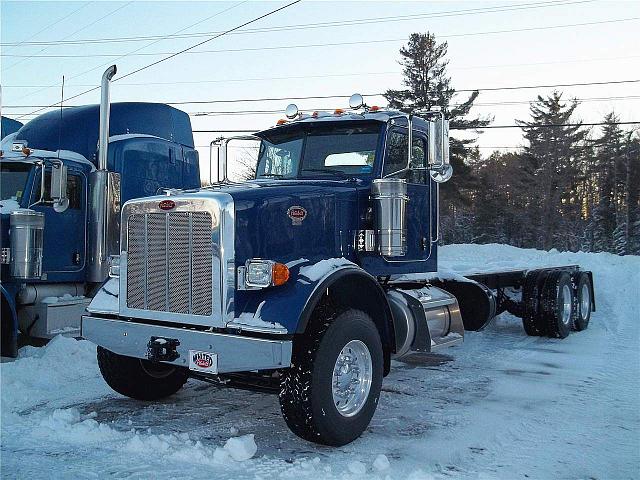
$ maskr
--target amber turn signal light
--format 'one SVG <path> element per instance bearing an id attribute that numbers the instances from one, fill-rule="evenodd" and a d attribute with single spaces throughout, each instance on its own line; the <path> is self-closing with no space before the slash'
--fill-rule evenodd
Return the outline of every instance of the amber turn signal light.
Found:
<path id="1" fill-rule="evenodd" d="M 278 263 L 274 263 L 272 267 L 272 286 L 279 286 L 285 284 L 289 280 L 290 274 L 288 267 L 284 264 Z"/>

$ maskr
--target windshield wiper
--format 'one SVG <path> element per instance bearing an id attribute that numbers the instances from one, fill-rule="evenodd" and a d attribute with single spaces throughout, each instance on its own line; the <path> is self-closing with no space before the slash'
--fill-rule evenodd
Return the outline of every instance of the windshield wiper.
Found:
<path id="1" fill-rule="evenodd" d="M 256 178 L 283 178 L 284 176 L 284 175 L 272 173 L 263 173 L 265 174 L 261 174 Z"/>
<path id="2" fill-rule="evenodd" d="M 333 175 L 343 176 L 346 175 L 344 171 L 337 170 L 323 169 L 317 169 L 310 168 L 306 169 L 302 169 L 301 173 L 310 172 L 327 173 Z"/>

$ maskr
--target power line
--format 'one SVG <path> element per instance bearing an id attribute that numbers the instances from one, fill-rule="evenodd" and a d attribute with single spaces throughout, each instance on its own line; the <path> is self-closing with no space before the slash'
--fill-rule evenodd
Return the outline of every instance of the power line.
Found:
<path id="1" fill-rule="evenodd" d="M 400 76 L 401 72 L 395 71 L 388 71 L 386 72 L 368 72 L 346 73 L 339 74 L 331 73 L 313 75 L 268 77 L 248 77 L 217 80 L 198 80 L 182 81 L 160 82 L 126 82 L 120 83 L 120 85 L 133 86 L 166 85 L 184 85 L 197 84 L 220 83 L 242 82 L 263 81 L 286 80 L 293 79 L 293 80 L 317 78 L 357 76 L 374 75 L 385 75 L 396 74 Z M 48 87 L 47 85 L 3 85 L 3 88 L 39 88 Z M 97 86 L 94 84 L 76 84 L 71 87 L 92 87 Z"/>
<path id="2" fill-rule="evenodd" d="M 135 53 L 159 42 L 161 40 L 156 40 L 142 46 L 124 54 L 120 55 L 106 63 L 103 63 L 90 69 L 68 78 L 72 79 L 77 78 L 100 68 L 111 64 L 125 57 L 133 55 L 143 55 Z M 220 15 L 221 14 L 233 9 L 249 0 L 245 0 L 230 7 L 224 9 L 204 19 L 187 26 L 177 31 L 176 33 L 184 31 Z M 19 98 L 25 98 L 36 94 L 40 92 L 56 86 L 57 85 L 49 85 L 21 97 Z M 109 57 L 114 57 L 114 55 L 109 55 Z"/>
<path id="3" fill-rule="evenodd" d="M 211 104 L 219 103 L 223 104 L 234 103 L 247 103 L 273 101 L 306 100 L 317 99 L 349 98 L 351 95 L 326 95 L 322 96 L 302 96 L 247 98 L 233 99 L 200 100 L 188 101 L 162 102 L 170 105 Z M 621 80 L 594 82 L 587 82 L 543 85 L 534 85 L 499 87 L 492 87 L 472 89 L 465 89 L 455 90 L 458 92 L 491 91 L 528 89 L 549 88 L 576 86 L 588 86 L 633 83 L 639 83 L 640 79 L 631 79 L 627 80 Z M 45 106 L 39 105 L 3 105 L 3 108 L 49 108 L 58 104 Z M 365 97 L 379 97 L 385 95 L 382 93 L 373 93 L 369 94 L 364 94 Z M 603 100 L 607 99 L 626 98 L 628 97 L 595 97 Z M 494 102 L 477 105 L 492 105 L 503 104 L 507 102 Z M 510 102 L 513 103 L 538 103 L 534 100 L 532 101 Z M 67 105 L 68 108 L 80 105 Z M 99 86 L 92 88 L 92 90 L 99 88 Z M 634 95 L 627 98 L 636 98 Z"/>
<path id="4" fill-rule="evenodd" d="M 192 49 L 221 37 L 227 34 L 242 28 L 247 25 L 251 24 L 267 17 L 292 6 L 300 2 L 302 0 L 294 0 L 294 1 L 276 9 L 270 11 L 265 14 L 261 15 L 208 39 L 198 43 L 144 66 L 115 79 L 114 81 L 117 81 L 135 74 L 175 57 Z M 99 86 L 85 91 L 68 98 L 67 100 L 73 99 L 100 88 Z M 32 114 L 59 104 L 61 102 L 56 102 L 56 103 L 32 112 L 29 112 Z"/>
<path id="5" fill-rule="evenodd" d="M 270 110 L 246 110 L 222 111 L 188 112 L 190 116 L 217 116 L 240 115 L 258 115 L 283 113 L 283 109 L 274 109 Z M 573 98 L 570 101 L 576 100 L 580 102 L 600 101 L 619 100 L 640 100 L 640 96 L 621 96 L 617 97 L 585 98 L 587 99 Z M 535 101 L 502 102 L 482 103 L 474 104 L 473 107 L 480 106 L 506 106 L 524 104 L 528 105 L 541 103 L 543 102 Z M 330 111 L 335 109 L 334 106 L 329 108 L 310 108 L 300 109 L 301 112 L 306 113 L 317 111 Z M 462 104 L 450 104 L 450 107 L 460 106 Z"/>
<path id="6" fill-rule="evenodd" d="M 491 129 L 514 128 L 530 129 L 541 128 L 568 127 L 578 127 L 612 125 L 625 125 L 640 124 L 640 121 L 630 121 L 626 122 L 605 122 L 583 123 L 550 124 L 545 124 L 529 126 L 525 125 L 492 125 L 481 127 L 451 127 L 450 130 L 478 130 Z"/>
<path id="7" fill-rule="evenodd" d="M 134 86 L 165 85 L 185 85 L 242 82 L 271 81 L 278 80 L 292 80 L 335 77 L 364 76 L 379 75 L 402 75 L 401 71 L 377 71 L 375 72 L 335 73 L 328 73 L 312 75 L 288 76 L 258 77 L 228 78 L 230 79 L 206 80 L 170 81 L 160 82 L 124 82 L 119 85 Z M 453 67 L 449 70 L 460 70 L 533 66 L 574 63 L 593 62 L 621 60 L 636 58 L 640 58 L 640 55 L 628 55 L 630 56 L 606 57 L 582 59 L 566 59 L 544 62 L 538 62 L 507 64 L 483 65 L 474 65 Z M 18 89 L 35 88 L 49 88 L 53 86 L 49 85 L 3 85 L 3 88 L 14 88 Z M 73 85 L 67 85 L 66 88 L 78 88 L 95 87 L 97 84 L 77 84 Z"/>
<path id="8" fill-rule="evenodd" d="M 619 125 L 640 125 L 640 121 L 630 121 L 628 122 L 605 122 L 583 123 L 559 124 L 553 124 L 539 125 L 532 127 L 517 125 L 499 125 L 480 127 L 469 127 L 451 128 L 451 130 L 481 130 L 495 128 L 534 128 L 545 127 L 549 128 L 558 127 L 587 126 Z M 239 133 L 256 132 L 270 128 L 274 126 L 260 129 L 228 130 L 192 130 L 193 133 Z"/>
<path id="9" fill-rule="evenodd" d="M 431 13 L 381 17 L 376 17 L 328 22 L 321 22 L 249 29 L 244 30 L 236 34 L 249 34 L 285 31 L 301 29 L 337 27 L 410 20 L 478 14 L 522 10 L 589 3 L 595 0 L 579 0 L 575 1 L 550 1 L 529 3 L 507 6 L 482 7 L 469 9 L 455 10 Z M 56 44 L 56 45 L 71 44 L 112 43 L 153 40 L 178 39 L 201 37 L 206 37 L 220 33 L 215 31 L 213 32 L 202 32 L 187 34 L 155 35 L 149 36 L 114 37 L 106 38 L 82 39 L 67 41 L 51 41 L 29 42 L 28 45 Z M 16 46 L 13 42 L 0 43 L 0 46 Z"/>
<path id="10" fill-rule="evenodd" d="M 94 21 L 88 24 L 81 27 L 63 38 L 63 40 L 67 39 L 84 30 L 92 26 L 122 9 L 134 2 L 131 0 L 123 5 L 119 6 L 113 10 Z M 21 63 L 25 60 L 29 58 L 36 58 L 37 54 L 32 55 L 27 55 L 23 57 L 23 58 L 3 69 L 5 72 L 10 69 Z M 40 53 L 50 48 L 50 46 L 46 46 L 37 52 Z"/>
<path id="11" fill-rule="evenodd" d="M 86 2 L 78 8 L 74 10 L 66 15 L 51 23 L 46 25 L 46 26 L 36 32 L 25 39 L 13 45 L 14 47 L 21 46 L 25 44 L 29 41 L 48 29 L 58 24 L 76 13 L 80 10 L 84 8 L 93 2 Z"/>
<path id="12" fill-rule="evenodd" d="M 202 50 L 188 53 L 194 55 L 217 53 L 233 53 L 257 51 L 308 48 L 328 47 L 335 46 L 348 46 L 374 44 L 398 42 L 406 42 L 406 38 L 397 38 L 393 39 L 385 39 L 342 42 L 336 42 L 305 44 L 301 45 L 297 44 L 288 45 L 234 48 L 211 50 Z M 633 17 L 629 18 L 590 22 L 538 27 L 531 27 L 515 29 L 501 30 L 444 35 L 440 35 L 439 38 L 446 38 L 513 33 L 531 31 L 595 25 L 640 20 L 640 17 Z M 88 54 L 65 54 L 43 55 L 28 55 L 0 54 L 0 56 L 7 57 L 44 58 L 90 58 L 113 57 L 118 54 L 100 54 L 90 53 Z M 128 56 L 155 56 L 168 55 L 168 52 L 146 52 L 144 53 L 132 53 L 126 55 Z M 157 40 L 154 43 L 161 41 Z"/>
<path id="13" fill-rule="evenodd" d="M 619 80 L 611 81 L 589 82 L 580 82 L 576 83 L 532 85 L 524 86 L 500 87 L 493 87 L 473 89 L 459 89 L 455 91 L 457 92 L 491 91 L 510 90 L 530 89 L 549 88 L 567 87 L 580 86 L 609 85 L 609 84 L 640 83 L 640 79 L 634 79 L 632 80 Z"/>

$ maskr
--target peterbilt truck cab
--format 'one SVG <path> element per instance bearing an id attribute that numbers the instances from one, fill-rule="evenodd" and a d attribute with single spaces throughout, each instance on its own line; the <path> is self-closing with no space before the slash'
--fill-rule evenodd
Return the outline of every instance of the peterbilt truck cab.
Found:
<path id="1" fill-rule="evenodd" d="M 0 148 L 1 185 L 0 189 L 2 265 L 0 290 L 2 299 L 2 356 L 16 356 L 19 332 L 21 339 L 42 341 L 59 334 L 78 337 L 81 317 L 91 299 L 108 275 L 108 256 L 119 252 L 119 223 L 121 203 L 131 199 L 155 195 L 164 188 L 196 188 L 200 185 L 199 166 L 188 115 L 168 105 L 134 102 L 108 104 L 108 78 L 103 84 L 103 101 L 101 105 L 86 105 L 48 112 L 35 118 L 4 139 Z"/>
<path id="2" fill-rule="evenodd" d="M 251 388 L 278 393 L 285 422 L 302 439 L 329 445 L 343 445 L 356 439 L 367 427 L 379 401 L 383 377 L 390 372 L 391 360 L 462 344 L 465 330 L 479 330 L 503 310 L 522 316 L 527 334 L 566 337 L 571 329 L 585 329 L 594 306 L 591 274 L 576 266 L 489 273 L 452 278 L 437 274 L 439 183 L 450 179 L 448 123 L 441 111 L 407 113 L 367 107 L 359 94 L 350 99 L 351 110 L 301 115 L 293 104 L 287 108 L 287 119 L 251 137 L 260 142 L 255 179 L 241 184 L 227 180 L 226 149 L 232 138 L 219 141 L 218 169 L 221 181 L 207 188 L 127 201 L 122 209 L 120 253 L 112 262 L 111 278 L 97 295 L 82 320 L 82 336 L 98 345 L 98 362 L 104 379 L 117 392 L 140 400 L 154 400 L 176 393 L 190 377 L 231 387 Z"/>

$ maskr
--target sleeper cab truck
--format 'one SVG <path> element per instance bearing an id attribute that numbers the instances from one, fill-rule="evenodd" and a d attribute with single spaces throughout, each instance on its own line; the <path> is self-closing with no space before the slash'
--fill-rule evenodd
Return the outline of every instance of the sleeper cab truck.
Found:
<path id="1" fill-rule="evenodd" d="M 13 133 L 19 130 L 23 125 L 22 123 L 16 120 L 3 116 L 0 119 L 0 140 Z"/>
<path id="2" fill-rule="evenodd" d="M 119 252 L 119 224 L 121 201 L 158 194 L 162 188 L 196 188 L 200 186 L 198 159 L 188 115 L 167 105 L 147 103 L 116 103 L 109 106 L 108 93 L 109 78 L 103 78 L 102 104 L 67 108 L 40 115 L 4 139 L 1 149 L 1 249 L 2 356 L 16 356 L 18 342 L 47 339 L 59 334 L 79 336 L 80 319 L 92 297 L 108 276 L 108 256 Z"/>
<path id="3" fill-rule="evenodd" d="M 226 181 L 226 146 L 232 139 L 221 140 L 218 161 L 222 181 L 209 188 L 128 201 L 122 209 L 120 255 L 112 262 L 111 277 L 92 303 L 82 321 L 82 336 L 98 345 L 98 360 L 104 380 L 117 392 L 140 400 L 154 400 L 176 393 L 190 376 L 223 385 L 277 392 L 286 424 L 296 435 L 313 442 L 337 446 L 352 442 L 366 429 L 378 403 L 383 377 L 390 372 L 391 361 L 416 352 L 431 352 L 462 343 L 465 329 L 478 330 L 505 309 L 522 318 L 528 334 L 558 337 L 586 328 L 594 305 L 591 274 L 576 266 L 478 274 L 447 279 L 437 275 L 439 183 L 450 178 L 448 124 L 439 110 L 414 115 L 365 106 L 360 94 L 350 100 L 351 111 L 300 115 L 294 105 L 287 108 L 287 120 L 254 136 L 260 143 L 256 179 L 240 184 Z"/>

